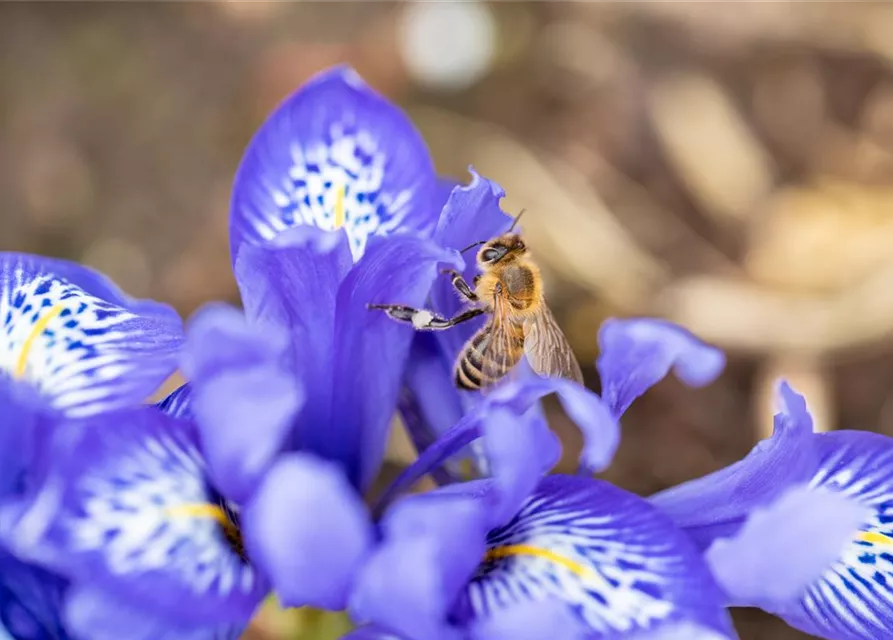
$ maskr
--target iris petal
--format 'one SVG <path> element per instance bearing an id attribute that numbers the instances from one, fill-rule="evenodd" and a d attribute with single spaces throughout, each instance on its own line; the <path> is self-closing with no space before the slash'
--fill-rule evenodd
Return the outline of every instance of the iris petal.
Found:
<path id="1" fill-rule="evenodd" d="M 560 444 L 543 418 L 519 428 L 519 417 L 504 408 L 497 408 L 490 411 L 483 425 L 483 442 L 491 474 L 500 493 L 499 503 L 492 512 L 492 523 L 503 522 L 518 510 L 523 501 L 530 495 L 542 476 L 550 470 L 557 461 L 557 456 L 548 452 L 560 452 Z"/>
<path id="2" fill-rule="evenodd" d="M 500 201 L 505 195 L 504 189 L 495 182 L 480 176 L 470 165 L 471 182 L 467 185 L 453 184 L 440 215 L 434 235 L 434 240 L 443 246 L 459 250 L 476 241 L 488 240 L 505 231 L 514 220 L 500 208 Z"/>
<path id="3" fill-rule="evenodd" d="M 478 486 L 477 481 L 456 486 L 455 490 L 411 496 L 394 505 L 381 523 L 384 540 L 365 565 L 356 583 L 350 603 L 351 613 L 355 620 L 371 622 L 407 638 L 434 638 L 447 640 L 460 638 L 459 631 L 448 624 L 446 617 L 448 608 L 474 571 L 483 553 L 486 530 L 486 504 L 460 491 Z"/>
<path id="4" fill-rule="evenodd" d="M 0 550 L 0 626 L 1 631 L 4 626 L 16 640 L 42 640 L 46 638 L 59 638 L 64 640 L 67 636 L 61 617 L 62 602 L 67 583 L 64 579 L 40 568 L 26 563 Z M 0 632 L 0 639 L 4 635 Z"/>
<path id="5" fill-rule="evenodd" d="M 109 414 L 81 424 L 70 424 L 58 433 L 58 443 L 44 487 L 8 534 L 8 541 L 17 554 L 23 549 L 39 555 L 45 566 L 77 582 L 82 580 L 115 593 L 120 600 L 176 624 L 191 625 L 247 622 L 268 588 L 257 572 L 243 560 L 234 529 L 219 506 L 219 496 L 209 488 L 205 469 L 191 424 L 169 418 L 155 408 Z"/>
<path id="6" fill-rule="evenodd" d="M 29 462 L 34 452 L 32 448 L 37 431 L 37 423 L 40 418 L 41 408 L 36 392 L 27 385 L 0 376 L 0 499 L 4 499 L 19 488 L 23 475 L 28 472 Z"/>
<path id="7" fill-rule="evenodd" d="M 243 241 L 259 243 L 290 227 L 307 224 L 329 231 L 343 226 L 350 239 L 350 248 L 356 260 L 363 254 L 368 238 L 405 229 L 415 233 L 432 231 L 439 210 L 429 206 L 439 190 L 432 163 L 423 140 L 405 114 L 365 84 L 352 68 L 341 66 L 319 74 L 283 102 L 262 125 L 247 148 L 236 176 L 230 219 L 231 244 L 234 257 Z"/>
<path id="8" fill-rule="evenodd" d="M 122 638 L 133 640 L 238 640 L 244 629 L 244 625 L 221 625 L 220 627 L 180 628 L 169 619 L 146 615 L 144 609 L 132 607 L 116 598 L 116 594 L 89 587 L 80 587 L 73 590 L 66 598 L 65 607 L 66 626 L 75 637 L 93 640 L 118 640 Z"/>
<path id="9" fill-rule="evenodd" d="M 838 492 L 803 485 L 790 489 L 769 506 L 755 509 L 734 537 L 717 540 L 705 553 L 714 575 L 736 606 L 760 606 L 772 610 L 794 601 L 840 557 L 846 545 L 869 515 L 869 508 Z"/>
<path id="10" fill-rule="evenodd" d="M 533 603 L 514 604 L 499 610 L 474 625 L 469 634 L 470 640 L 501 640 L 508 638 L 515 640 L 541 640 L 545 638 L 559 638 L 563 640 L 583 640 L 590 637 L 581 623 L 562 602 L 551 599 Z"/>
<path id="11" fill-rule="evenodd" d="M 378 471 L 386 446 L 388 428 L 393 414 L 414 332 L 412 328 L 395 322 L 379 311 L 366 308 L 369 303 L 397 303 L 417 307 L 423 305 L 438 273 L 438 265 L 459 266 L 462 260 L 455 251 L 443 249 L 429 241 L 411 236 L 396 236 L 371 242 L 364 256 L 343 282 L 338 294 L 335 333 L 338 337 L 334 356 L 336 376 L 334 382 L 336 397 L 331 433 L 326 436 L 325 449 L 313 449 L 323 456 L 343 461 L 357 487 L 367 487 Z"/>
<path id="12" fill-rule="evenodd" d="M 720 633 L 716 631 L 688 621 L 681 621 L 665 624 L 655 630 L 629 636 L 624 636 L 624 640 L 725 640 L 738 637 L 733 634 Z"/>
<path id="13" fill-rule="evenodd" d="M 672 368 L 681 380 L 690 386 L 703 386 L 713 381 L 721 372 L 725 365 L 725 356 L 720 350 L 705 344 L 679 326 L 664 321 L 647 318 L 609 319 L 603 323 L 599 334 L 600 354 L 597 363 L 602 382 L 602 395 L 615 417 L 621 416 L 634 400 L 667 375 Z"/>
<path id="14" fill-rule="evenodd" d="M 732 627 L 722 606 L 722 597 L 698 552 L 682 532 L 640 498 L 600 481 L 580 477 L 547 476 L 512 521 L 488 533 L 486 558 L 453 611 L 454 619 L 467 622 L 488 618 L 505 607 L 554 600 L 564 603 L 588 630 L 587 638 L 612 638 L 617 634 L 644 631 L 683 617 L 725 634 Z"/>
<path id="15" fill-rule="evenodd" d="M 499 386 L 484 398 L 483 402 L 419 455 L 418 459 L 398 476 L 379 500 L 376 510 L 380 509 L 400 493 L 406 490 L 431 470 L 438 467 L 464 447 L 482 436 L 493 412 L 501 408 L 513 413 L 516 428 L 526 431 L 513 441 L 508 432 L 494 432 L 493 438 L 486 443 L 489 455 L 499 460 L 495 470 L 499 473 L 508 501 L 505 508 L 512 509 L 510 495 L 524 496 L 524 487 L 515 483 L 527 482 L 532 469 L 546 470 L 556 464 L 560 448 L 557 440 L 549 434 L 543 420 L 529 414 L 540 399 L 552 393 L 557 394 L 565 410 L 584 434 L 583 462 L 597 471 L 606 467 L 613 455 L 619 441 L 619 427 L 598 396 L 575 383 L 561 379 L 545 379 L 533 376 Z"/>
<path id="16" fill-rule="evenodd" d="M 0 253 L 0 371 L 33 384 L 42 392 L 51 406 L 71 417 L 83 417 L 143 402 L 175 370 L 177 353 L 183 340 L 180 320 L 169 307 L 150 302 L 130 300 L 101 275 L 77 265 L 21 254 Z"/>
<path id="17" fill-rule="evenodd" d="M 873 433 L 852 431 L 836 431 L 813 436 L 822 455 L 820 467 L 810 482 L 810 486 L 836 492 L 870 512 L 838 558 L 796 603 L 779 603 L 770 609 L 795 626 L 807 632 L 824 637 L 864 640 L 888 637 L 893 626 L 893 596 L 889 574 L 893 569 L 893 450 L 893 439 Z M 832 524 L 827 520 L 822 526 L 828 527 Z"/>
<path id="18" fill-rule="evenodd" d="M 189 338 L 183 361 L 183 370 L 191 380 L 192 390 L 190 408 L 196 417 L 201 435 L 201 444 L 216 488 L 228 499 L 241 504 L 250 497 L 274 456 L 283 446 L 303 397 L 295 379 L 282 367 L 288 336 L 276 326 L 256 327 L 249 325 L 241 312 L 227 306 L 213 305 L 199 311 L 190 323 Z"/>
<path id="19" fill-rule="evenodd" d="M 444 357 L 435 334 L 428 332 L 420 332 L 414 337 L 404 376 L 404 386 L 398 398 L 398 407 L 410 439 L 418 452 L 423 452 L 433 444 L 436 439 L 461 419 L 463 412 L 458 392 L 455 387 L 450 365 Z M 443 468 L 432 469 L 431 474 L 440 485 L 461 479 L 459 472 L 446 464 Z"/>
<path id="20" fill-rule="evenodd" d="M 808 482 L 818 468 L 819 456 L 812 434 L 812 419 L 807 410 L 804 399 L 783 381 L 779 388 L 779 413 L 775 416 L 773 435 L 760 443 L 742 460 L 716 472 L 663 491 L 651 497 L 650 502 L 672 518 L 677 525 L 685 529 L 702 548 L 709 546 L 715 538 L 731 535 L 740 527 L 748 513 L 754 508 L 771 502 L 792 486 Z"/>
<path id="21" fill-rule="evenodd" d="M 335 233 L 322 231 L 313 227 L 305 226 L 292 229 L 278 237 L 274 246 L 259 247 L 247 244 L 242 247 L 234 268 L 247 318 L 258 327 L 276 327 L 289 334 L 291 349 L 287 365 L 313 402 L 305 404 L 291 443 L 291 448 L 302 448 L 318 452 L 324 449 L 331 434 L 319 425 L 330 425 L 332 417 L 334 373 L 335 313 L 339 286 L 353 264 L 344 231 Z"/>
<path id="22" fill-rule="evenodd" d="M 414 484 L 432 470 L 436 469 L 463 448 L 481 436 L 481 417 L 479 413 L 474 413 L 466 416 L 418 455 L 420 456 L 394 480 L 376 502 L 374 512 L 379 513 L 401 494 L 411 489 Z"/>
<path id="23" fill-rule="evenodd" d="M 583 465 L 595 472 L 604 470 L 610 464 L 620 440 L 619 425 L 599 396 L 572 381 L 561 379 L 543 379 L 536 376 L 529 376 L 510 385 L 504 385 L 494 391 L 489 403 L 503 403 L 513 407 L 514 412 L 521 413 L 530 409 L 536 401 L 553 393 L 557 395 L 565 411 L 582 432 L 584 439 L 584 447 L 580 457 Z"/>
<path id="24" fill-rule="evenodd" d="M 282 456 L 265 477 L 257 494 L 247 505 L 241 518 L 249 557 L 268 574 L 281 601 L 286 606 L 315 606 L 330 609 L 344 609 L 349 588 L 360 563 L 372 542 L 372 526 L 361 500 L 335 465 L 306 454 L 296 453 Z"/>
<path id="25" fill-rule="evenodd" d="M 402 640 L 400 637 L 377 628 L 368 626 L 357 629 L 340 638 L 340 640 Z"/>
<path id="26" fill-rule="evenodd" d="M 478 174 L 469 166 L 472 179 L 468 186 L 456 186 L 452 191 L 443 208 L 433 238 L 439 245 L 459 250 L 464 249 L 473 243 L 492 239 L 511 226 L 513 219 L 502 210 L 499 203 L 506 193 L 498 184 Z M 436 335 L 448 359 L 454 357 L 460 352 L 465 342 L 485 323 L 482 317 Z M 454 289 L 449 278 L 441 278 L 432 289 L 431 295 L 434 311 L 447 317 L 455 315 L 461 307 L 461 302 Z M 460 270 L 467 282 L 471 283 L 479 271 L 474 258 L 475 252 L 468 252 L 465 268 Z"/>
<path id="27" fill-rule="evenodd" d="M 182 385 L 172 392 L 160 402 L 156 405 L 160 410 L 174 418 L 193 419 L 192 402 L 192 385 L 188 383 Z"/>
<path id="28" fill-rule="evenodd" d="M 877 434 L 849 430 L 814 435 L 804 399 L 785 383 L 780 386 L 781 411 L 776 417 L 773 437 L 758 444 L 745 459 L 721 471 L 654 496 L 651 501 L 681 526 L 704 548 L 715 540 L 737 535 L 737 539 L 715 542 L 711 559 L 721 580 L 735 599 L 759 601 L 759 605 L 804 631 L 824 637 L 860 640 L 887 636 L 893 625 L 893 597 L 887 575 L 893 567 L 893 440 Z M 805 484 L 821 498 L 794 494 L 792 502 L 777 513 L 771 508 L 751 526 L 741 525 L 750 511 L 777 500 L 792 487 Z M 796 601 L 791 596 L 832 552 L 856 518 L 859 507 L 869 511 L 838 556 L 805 589 Z M 804 530 L 799 540 L 809 537 L 805 548 L 797 548 L 797 532 Z M 786 574 L 785 579 L 771 574 L 773 562 L 779 572 Z M 785 545 L 797 550 L 785 552 Z"/>

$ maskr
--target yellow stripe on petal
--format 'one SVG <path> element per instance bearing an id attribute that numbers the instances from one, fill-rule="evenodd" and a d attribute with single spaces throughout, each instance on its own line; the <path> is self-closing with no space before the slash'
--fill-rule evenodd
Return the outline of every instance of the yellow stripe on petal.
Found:
<path id="1" fill-rule="evenodd" d="M 220 525 L 227 540 L 234 551 L 244 558 L 244 549 L 240 530 L 230 518 L 227 513 L 220 505 L 209 503 L 186 503 L 166 508 L 163 513 L 169 517 L 175 518 L 179 517 L 188 518 L 206 518 L 214 520 Z"/>
<path id="2" fill-rule="evenodd" d="M 550 550 L 530 545 L 506 545 L 488 550 L 485 555 L 485 561 L 492 561 L 503 558 L 515 556 L 527 556 L 541 558 L 563 567 L 567 569 L 576 575 L 584 577 L 591 572 L 588 568 L 561 555 Z"/>
<path id="3" fill-rule="evenodd" d="M 64 308 L 63 305 L 53 305 L 45 315 L 39 318 L 25 340 L 21 351 L 18 358 L 14 374 L 16 378 L 21 378 L 24 374 L 26 370 L 29 357 L 35 342 L 45 331 L 51 321 L 60 315 Z"/>
<path id="4" fill-rule="evenodd" d="M 226 526 L 232 524 L 223 508 L 221 506 L 209 503 L 186 503 L 164 509 L 165 514 L 172 517 L 210 518 L 216 520 L 222 525 Z"/>
<path id="5" fill-rule="evenodd" d="M 345 186 L 339 183 L 336 187 L 336 192 L 334 216 L 334 229 L 339 229 L 345 224 Z"/>
<path id="6" fill-rule="evenodd" d="M 861 531 L 857 536 L 857 540 L 880 545 L 893 545 L 893 538 L 882 533 L 874 531 L 867 531 L 869 532 Z"/>

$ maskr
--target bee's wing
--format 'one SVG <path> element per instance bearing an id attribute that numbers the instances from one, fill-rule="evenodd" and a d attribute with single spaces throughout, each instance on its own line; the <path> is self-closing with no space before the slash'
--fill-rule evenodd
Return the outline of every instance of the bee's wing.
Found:
<path id="1" fill-rule="evenodd" d="M 488 327 L 489 331 L 486 341 L 482 347 L 482 385 L 484 389 L 504 379 L 519 361 L 523 354 L 523 336 L 513 324 L 510 317 L 509 302 L 505 297 L 498 294 L 494 296 L 492 314 Z"/>
<path id="2" fill-rule="evenodd" d="M 525 338 L 524 343 L 525 352 L 532 369 L 542 377 L 563 377 L 583 384 L 582 373 L 579 364 L 567 339 L 557 324 L 549 308 L 543 302 L 539 311 L 526 319 L 524 325 Z"/>

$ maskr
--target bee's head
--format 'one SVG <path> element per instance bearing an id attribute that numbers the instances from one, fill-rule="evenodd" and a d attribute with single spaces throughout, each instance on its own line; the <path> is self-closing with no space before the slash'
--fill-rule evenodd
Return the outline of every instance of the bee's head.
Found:
<path id="1" fill-rule="evenodd" d="M 508 258 L 516 257 L 524 254 L 527 250 L 526 246 L 519 235 L 514 233 L 506 233 L 499 237 L 485 243 L 478 253 L 477 258 L 478 264 L 483 267 L 495 264 Z"/>
<path id="2" fill-rule="evenodd" d="M 519 234 L 512 232 L 525 211 L 523 209 L 515 218 L 507 232 L 496 238 L 489 241 L 481 241 L 471 244 L 460 252 L 463 253 L 479 245 L 484 245 L 477 255 L 477 263 L 481 267 L 491 266 L 508 258 L 517 257 L 526 253 L 526 246 Z"/>

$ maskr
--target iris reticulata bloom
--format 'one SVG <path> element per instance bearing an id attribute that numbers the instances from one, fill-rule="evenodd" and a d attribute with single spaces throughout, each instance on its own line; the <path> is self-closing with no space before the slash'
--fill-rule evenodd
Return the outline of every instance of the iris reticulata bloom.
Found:
<path id="1" fill-rule="evenodd" d="M 164 304 L 130 299 L 100 273 L 69 262 L 18 253 L 0 253 L 0 446 L 0 505 L 16 502 L 35 489 L 39 481 L 36 472 L 46 439 L 68 420 L 84 420 L 144 401 L 176 367 L 177 353 L 183 341 L 181 323 L 175 312 Z M 57 607 L 67 587 L 67 580 L 0 549 L 0 618 L 15 638 L 64 637 Z"/>
<path id="2" fill-rule="evenodd" d="M 182 367 L 190 384 L 163 405 L 169 413 L 194 418 L 215 485 L 238 510 L 248 558 L 270 581 L 283 604 L 343 608 L 356 566 L 372 541 L 372 529 L 359 498 L 379 470 L 413 332 L 365 309 L 370 301 L 394 299 L 423 304 L 440 266 L 462 266 L 457 253 L 430 240 L 445 199 L 444 186 L 435 173 L 424 142 L 403 113 L 363 83 L 353 70 L 341 66 L 316 77 L 279 105 L 250 142 L 236 175 L 230 216 L 231 256 L 245 314 L 217 304 L 200 311 L 192 321 Z M 320 470 L 337 469 L 346 481 L 321 482 Z"/>
<path id="3" fill-rule="evenodd" d="M 893 460 L 893 439 L 875 433 L 846 430 L 815 434 L 805 399 L 784 382 L 779 387 L 780 408 L 771 438 L 758 443 L 746 458 L 724 469 L 652 496 L 651 503 L 666 513 L 704 549 L 708 560 L 729 597 L 730 604 L 761 607 L 806 632 L 834 640 L 864 640 L 890 637 L 893 629 L 893 601 L 890 589 L 893 579 L 893 482 L 890 471 Z M 749 514 L 751 526 L 743 524 Z"/>
<path id="4" fill-rule="evenodd" d="M 233 265 L 245 309 L 244 316 L 227 307 L 211 306 L 194 319 L 182 367 L 191 383 L 163 403 L 160 411 L 108 418 L 143 424 L 146 437 L 94 444 L 92 431 L 82 430 L 99 451 L 95 461 L 55 461 L 36 498 L 24 510 L 17 503 L 13 522 L 35 519 L 67 473 L 83 480 L 58 499 L 68 507 L 45 522 L 39 533 L 25 527 L 10 534 L 18 554 L 41 549 L 40 562 L 79 581 L 85 566 L 96 575 L 108 575 L 111 591 L 150 588 L 169 594 L 147 610 L 176 630 L 198 629 L 212 621 L 214 609 L 243 622 L 265 580 L 269 579 L 284 603 L 340 608 L 359 558 L 371 543 L 371 526 L 357 494 L 377 473 L 413 332 L 365 309 L 370 300 L 393 298 L 422 304 L 440 265 L 461 266 L 458 256 L 423 237 L 432 234 L 446 195 L 421 139 L 405 116 L 366 86 L 351 69 L 337 68 L 314 79 L 285 101 L 262 126 L 247 149 L 235 181 L 230 222 Z M 130 563 L 86 543 L 91 526 L 95 540 L 113 535 Z M 232 561 L 225 545 L 238 532 L 245 564 L 239 571 L 211 560 Z M 75 586 L 74 603 L 99 601 L 109 585 Z M 124 528 L 123 515 L 134 508 L 143 516 Z M 173 426 L 179 418 L 195 423 L 197 431 Z M 170 506 L 158 493 L 176 486 Z M 120 629 L 119 621 L 98 620 L 102 628 Z M 75 524 L 82 527 L 82 537 L 70 535 Z M 121 385 L 139 376 L 121 375 Z M 182 612 L 170 611 L 181 600 Z M 127 549 L 137 542 L 146 549 Z"/>
<path id="5" fill-rule="evenodd" d="M 343 229 L 349 239 L 349 249 L 355 261 L 363 255 L 370 237 L 397 233 L 428 234 L 436 223 L 441 204 L 432 209 L 432 200 L 444 197 L 425 143 L 405 114 L 367 86 L 352 68 L 341 66 L 317 75 L 282 103 L 267 119 L 248 146 L 236 177 L 230 222 L 231 246 L 235 260 L 240 245 L 246 241 L 258 244 L 275 239 L 281 231 L 297 226 L 307 226 L 329 231 Z"/>
<path id="6" fill-rule="evenodd" d="M 0 450 L 0 618 L 17 638 L 226 640 L 237 638 L 269 589 L 287 606 L 347 607 L 363 627 L 349 637 L 415 640 L 562 638 L 664 640 L 722 640 L 735 637 L 724 605 L 744 602 L 778 612 L 799 626 L 844 638 L 878 637 L 887 622 L 882 591 L 887 554 L 885 449 L 873 439 L 821 440 L 800 428 L 806 411 L 789 392 L 777 436 L 804 444 L 793 457 L 771 443 L 724 476 L 646 501 L 589 475 L 607 467 L 619 442 L 619 421 L 633 400 L 672 371 L 689 386 L 707 385 L 724 367 L 724 355 L 674 325 L 650 319 L 609 320 L 599 333 L 601 396 L 569 381 L 523 375 L 487 394 L 462 394 L 453 387 L 452 360 L 480 321 L 435 335 L 417 333 L 367 309 L 368 303 L 426 304 L 449 316 L 460 304 L 441 268 L 453 267 L 471 281 L 476 267 L 456 250 L 504 231 L 513 220 L 500 209 L 501 187 L 473 172 L 470 185 L 446 189 L 408 118 L 343 66 L 315 77 L 276 108 L 249 144 L 236 175 L 230 217 L 231 255 L 244 310 L 211 304 L 193 317 L 184 349 L 177 316 L 159 304 L 131 301 L 98 275 L 68 263 L 0 253 L 0 320 L 3 324 Z M 739 552 L 755 547 L 782 512 L 802 513 L 815 504 L 821 507 L 800 526 L 833 514 L 835 522 L 788 578 L 767 589 L 741 578 Z M 370 516 L 361 497 L 379 470 L 397 400 L 421 457 L 387 489 Z M 544 420 L 538 401 L 554 392 L 585 435 L 578 476 L 550 475 L 561 445 Z M 464 483 L 443 472 L 443 485 L 426 494 L 400 497 L 420 476 L 442 470 L 470 445 L 478 447 L 481 478 Z M 190 382 L 155 407 L 139 406 L 178 362 Z M 748 493 L 768 469 L 780 488 Z M 783 561 L 784 541 L 774 541 L 765 557 Z M 722 501 L 732 514 L 723 520 L 710 500 Z"/>
<path id="7" fill-rule="evenodd" d="M 583 468 L 602 470 L 611 459 L 619 437 L 617 421 L 634 399 L 672 370 L 694 387 L 712 381 L 724 366 L 724 355 L 671 324 L 645 319 L 607 321 L 600 333 L 602 353 L 597 364 L 604 384 L 602 398 L 569 381 L 528 377 L 499 387 L 423 453 L 383 497 L 384 503 L 463 447 L 480 436 L 492 477 L 451 485 L 393 502 L 380 523 L 383 540 L 363 569 L 350 603 L 356 619 L 411 640 L 448 638 L 541 638 L 548 628 L 556 638 L 609 638 L 666 631 L 682 623 L 702 630 L 703 637 L 734 638 L 721 593 L 696 547 L 672 522 L 644 500 L 607 483 L 582 476 L 543 475 L 556 463 L 559 447 L 545 425 L 537 421 L 522 426 L 518 421 L 543 394 L 557 392 L 567 412 L 582 429 L 586 443 L 582 455 Z"/>
<path id="8" fill-rule="evenodd" d="M 66 630 L 75 638 L 157 638 L 175 632 L 186 637 L 237 637 L 268 590 L 266 579 L 246 560 L 236 515 L 228 512 L 226 499 L 211 481 L 193 423 L 167 415 L 152 406 L 107 413 L 57 429 L 39 490 L 23 509 L 18 503 L 4 513 L 4 541 L 19 557 L 35 562 L 70 581 L 60 607 Z"/>
<path id="9" fill-rule="evenodd" d="M 439 266 L 459 266 L 459 256 L 427 239 L 436 227 L 445 195 L 423 141 L 406 116 L 371 89 L 349 68 L 339 67 L 318 75 L 286 100 L 268 118 L 249 144 L 236 175 L 230 218 L 230 235 L 234 269 L 246 315 L 253 326 L 283 326 L 291 337 L 286 366 L 313 402 L 305 404 L 287 439 L 287 448 L 306 450 L 341 464 L 353 484 L 365 488 L 378 471 L 413 332 L 365 309 L 368 302 L 397 299 L 419 304 L 425 302 Z"/>

